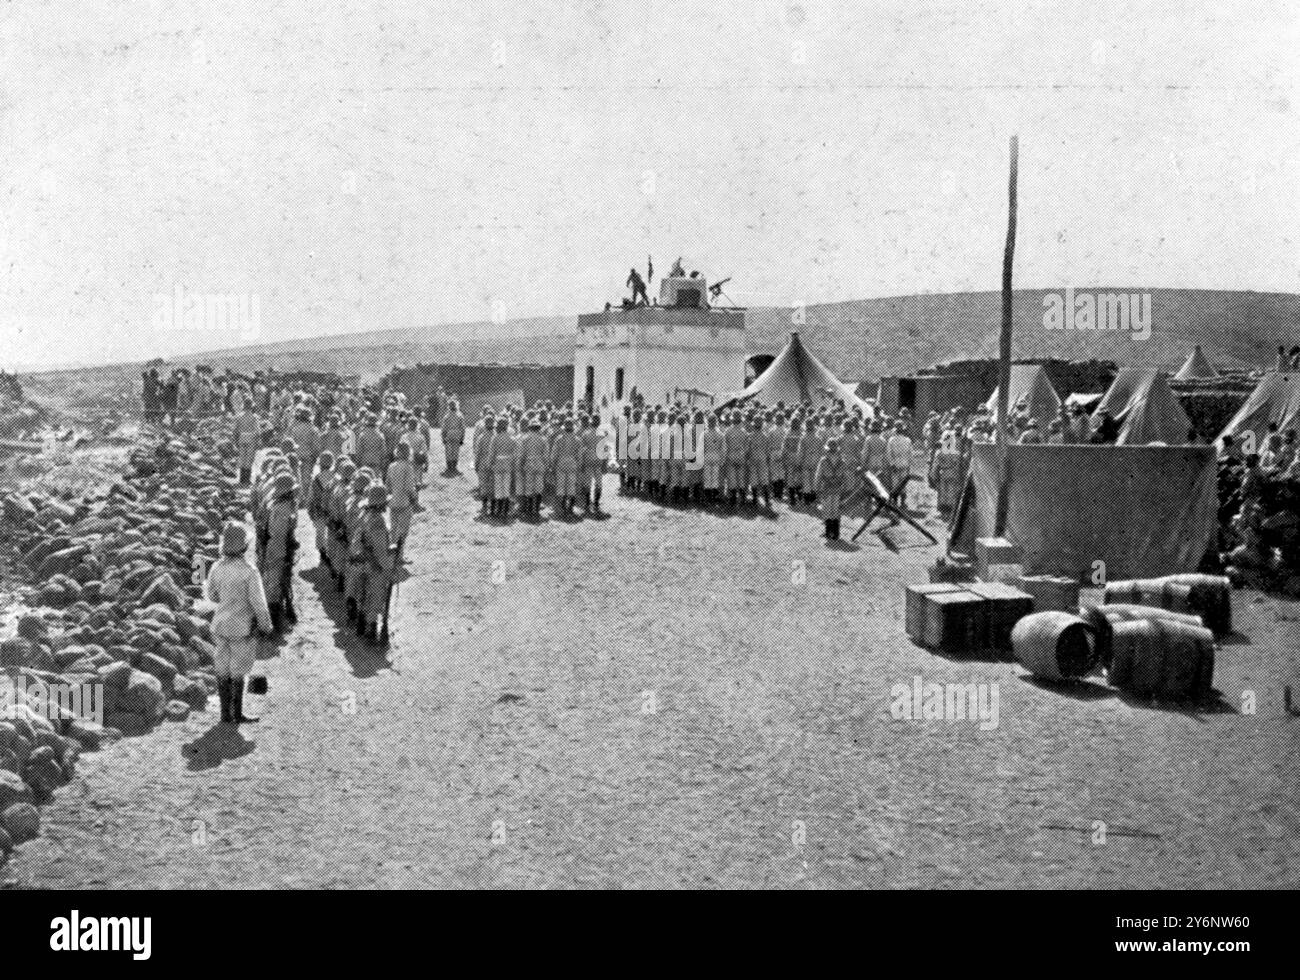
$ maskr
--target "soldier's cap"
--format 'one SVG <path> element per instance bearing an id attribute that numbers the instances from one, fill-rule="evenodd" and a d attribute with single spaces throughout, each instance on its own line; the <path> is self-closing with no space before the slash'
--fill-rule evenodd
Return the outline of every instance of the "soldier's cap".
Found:
<path id="1" fill-rule="evenodd" d="M 339 463 L 338 470 L 339 474 L 345 479 L 349 479 L 356 473 L 356 467 L 354 462 L 349 459 L 345 458 Z"/>
<path id="2" fill-rule="evenodd" d="M 497 430 L 500 432 L 505 432 L 508 430 L 509 424 L 508 420 L 504 417 L 497 421 Z"/>
<path id="3" fill-rule="evenodd" d="M 411 448 L 409 444 L 405 443 L 399 443 L 394 450 L 395 457 L 399 459 L 409 459 L 411 454 Z"/>
<path id="4" fill-rule="evenodd" d="M 355 493 L 365 492 L 371 483 L 371 478 L 369 474 L 363 471 L 355 474 L 352 481 L 352 488 Z"/>
<path id="5" fill-rule="evenodd" d="M 563 428 L 566 433 L 573 433 L 575 429 L 575 423 L 571 420 L 566 420 L 563 424 Z"/>
<path id="6" fill-rule="evenodd" d="M 289 494 L 293 493 L 296 489 L 297 484 L 292 474 L 287 472 L 276 475 L 272 483 L 272 490 L 277 496 Z"/>
<path id="7" fill-rule="evenodd" d="M 230 557 L 242 555 L 247 551 L 248 543 L 248 534 L 244 525 L 233 521 L 227 523 L 222 531 L 220 542 L 221 555 Z"/>
<path id="8" fill-rule="evenodd" d="M 389 493 L 386 487 L 382 484 L 376 484 L 369 487 L 367 491 L 367 506 L 371 508 L 382 508 L 387 506 L 389 501 Z"/>
<path id="9" fill-rule="evenodd" d="M 334 466 L 335 460 L 334 454 L 329 450 L 323 450 L 318 457 L 318 463 L 322 471 L 330 470 Z"/>
<path id="10" fill-rule="evenodd" d="M 300 420 L 309 421 L 311 417 L 311 411 L 307 408 L 303 407 L 298 409 L 295 416 Z"/>

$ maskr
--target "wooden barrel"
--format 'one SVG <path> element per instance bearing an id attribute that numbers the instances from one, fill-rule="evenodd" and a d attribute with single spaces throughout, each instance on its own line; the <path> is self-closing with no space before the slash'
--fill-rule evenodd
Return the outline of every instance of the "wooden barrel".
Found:
<path id="1" fill-rule="evenodd" d="M 1226 577 L 1188 573 L 1165 576 L 1161 578 L 1118 581 L 1107 585 L 1104 592 L 1106 604 L 1131 604 L 1157 607 L 1172 611 L 1199 615 L 1206 626 L 1218 635 L 1225 635 L 1231 632 L 1231 584 Z"/>
<path id="2" fill-rule="evenodd" d="M 1230 634 L 1232 630 L 1231 584 L 1227 577 L 1192 573 L 1167 576 L 1169 580 L 1189 587 L 1188 604 L 1191 611 L 1200 615 L 1206 627 L 1219 636 Z"/>
<path id="3" fill-rule="evenodd" d="M 1189 613 L 1183 613 L 1152 606 L 1118 603 L 1114 604 L 1105 604 L 1095 608 L 1114 625 L 1121 622 L 1149 619 L 1165 620 L 1182 623 L 1189 626 L 1204 627 L 1205 625 L 1199 616 Z"/>
<path id="4" fill-rule="evenodd" d="M 1112 635 L 1112 663 L 1107 675 L 1112 685 L 1138 697 L 1174 701 L 1204 698 L 1209 693 L 1213 682 L 1214 640 L 1212 631 L 1165 618 L 1124 621 L 1114 624 Z"/>
<path id="5" fill-rule="evenodd" d="M 1093 633 L 1080 617 L 1061 611 L 1046 611 L 1028 615 L 1019 620 L 1013 628 L 1011 636 L 1012 647 L 1016 660 L 1037 676 L 1053 681 L 1084 676 L 1094 669 L 1099 661 Z"/>

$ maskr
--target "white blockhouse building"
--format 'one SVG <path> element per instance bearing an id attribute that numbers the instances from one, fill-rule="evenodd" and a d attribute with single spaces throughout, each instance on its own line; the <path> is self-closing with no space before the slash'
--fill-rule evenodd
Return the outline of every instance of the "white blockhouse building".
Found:
<path id="1" fill-rule="evenodd" d="M 698 393 L 717 395 L 739 390 L 745 383 L 746 353 L 745 315 L 743 309 L 710 307 L 707 281 L 701 276 L 669 276 L 662 279 L 657 305 L 609 307 L 601 313 L 579 315 L 574 376 L 574 400 L 592 400 L 597 406 L 630 402 L 638 394 L 648 403 L 700 403 Z"/>

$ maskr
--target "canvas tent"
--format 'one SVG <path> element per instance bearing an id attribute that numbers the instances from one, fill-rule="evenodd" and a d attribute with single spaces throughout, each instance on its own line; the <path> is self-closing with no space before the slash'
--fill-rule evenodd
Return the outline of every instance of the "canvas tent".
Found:
<path id="1" fill-rule="evenodd" d="M 1172 379 L 1176 381 L 1183 381 L 1214 378 L 1218 376 L 1217 372 L 1205 356 L 1200 345 L 1198 344 Z"/>
<path id="2" fill-rule="evenodd" d="M 1090 414 L 1092 413 L 1103 397 L 1103 393 L 1080 393 L 1076 392 L 1067 396 L 1065 403 L 1067 408 L 1078 408 Z"/>
<path id="3" fill-rule="evenodd" d="M 1185 445 L 1192 424 L 1177 397 L 1169 387 L 1167 377 L 1163 372 L 1128 367 L 1120 371 L 1093 415 L 1106 411 L 1120 424 L 1120 432 L 1115 445 L 1146 445 L 1157 442 L 1173 445 Z"/>
<path id="4" fill-rule="evenodd" d="M 1256 388 L 1224 429 L 1220 437 L 1230 435 L 1237 437 L 1248 431 L 1253 432 L 1257 445 L 1262 445 L 1270 423 L 1276 422 L 1283 433 L 1288 429 L 1300 429 L 1300 374 L 1294 373 L 1269 372 L 1264 375 Z"/>
<path id="5" fill-rule="evenodd" d="M 750 400 L 771 406 L 779 401 L 789 405 L 809 400 L 815 406 L 832 405 L 835 399 L 841 399 L 848 408 L 859 407 L 869 416 L 873 413 L 871 406 L 857 395 L 853 387 L 840 381 L 805 347 L 797 331 L 791 333 L 789 342 L 763 373 L 756 378 L 741 392 L 725 396 L 722 400 L 723 405 Z"/>
<path id="6" fill-rule="evenodd" d="M 1008 445 L 1007 517 L 1004 535 L 1021 548 L 1026 574 L 1064 575 L 1081 582 L 1093 581 L 1102 561 L 1109 580 L 1196 571 L 1215 534 L 1218 502 L 1216 452 L 1211 446 L 1013 445 Z M 995 443 L 973 443 L 969 476 L 950 534 L 950 550 L 973 555 L 975 538 L 993 535 L 998 493 L 998 460 Z"/>
<path id="7" fill-rule="evenodd" d="M 1031 417 L 1037 420 L 1041 427 L 1045 430 L 1049 422 L 1058 416 L 1061 400 L 1042 365 L 1013 364 L 1011 368 L 1009 408 L 1013 410 L 1023 401 Z M 990 411 L 996 412 L 1000 390 L 1000 386 L 993 393 L 986 404 Z"/>

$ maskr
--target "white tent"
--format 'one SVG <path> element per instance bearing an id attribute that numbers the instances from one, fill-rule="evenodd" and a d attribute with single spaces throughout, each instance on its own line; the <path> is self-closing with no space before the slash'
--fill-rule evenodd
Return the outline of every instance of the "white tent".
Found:
<path id="1" fill-rule="evenodd" d="M 1255 390 L 1225 427 L 1220 437 L 1230 435 L 1237 437 L 1248 431 L 1253 432 L 1257 445 L 1262 445 L 1270 423 L 1277 423 L 1281 431 L 1289 429 L 1300 429 L 1300 374 L 1294 373 L 1269 372 L 1264 375 Z"/>
<path id="2" fill-rule="evenodd" d="M 1200 345 L 1198 343 L 1177 373 L 1173 376 L 1173 380 L 1180 381 L 1203 379 L 1208 379 L 1218 377 L 1218 373 L 1206 358 Z"/>
<path id="3" fill-rule="evenodd" d="M 1009 409 L 1013 410 L 1023 402 L 1032 418 L 1045 430 L 1050 420 L 1057 417 L 1061 404 L 1061 400 L 1042 365 L 1013 364 L 1011 367 Z M 993 392 L 986 404 L 990 411 L 996 413 L 1000 387 Z"/>
<path id="4" fill-rule="evenodd" d="M 842 400 L 847 408 L 859 407 L 869 418 L 874 414 L 870 404 L 859 398 L 852 386 L 840 381 L 814 356 L 804 346 L 797 332 L 792 332 L 788 343 L 763 373 L 756 378 L 741 392 L 726 396 L 722 400 L 723 404 L 745 400 L 750 400 L 770 406 L 780 401 L 788 405 L 796 405 L 809 400 L 816 406 L 830 405 L 836 400 Z"/>
<path id="5" fill-rule="evenodd" d="M 1169 445 L 1185 445 L 1192 425 L 1178 398 L 1169 387 L 1166 373 L 1151 370 L 1129 368 L 1121 370 L 1094 413 L 1094 417 L 1104 411 L 1121 424 L 1116 445 L 1148 445 L 1152 443 L 1163 443 Z"/>

